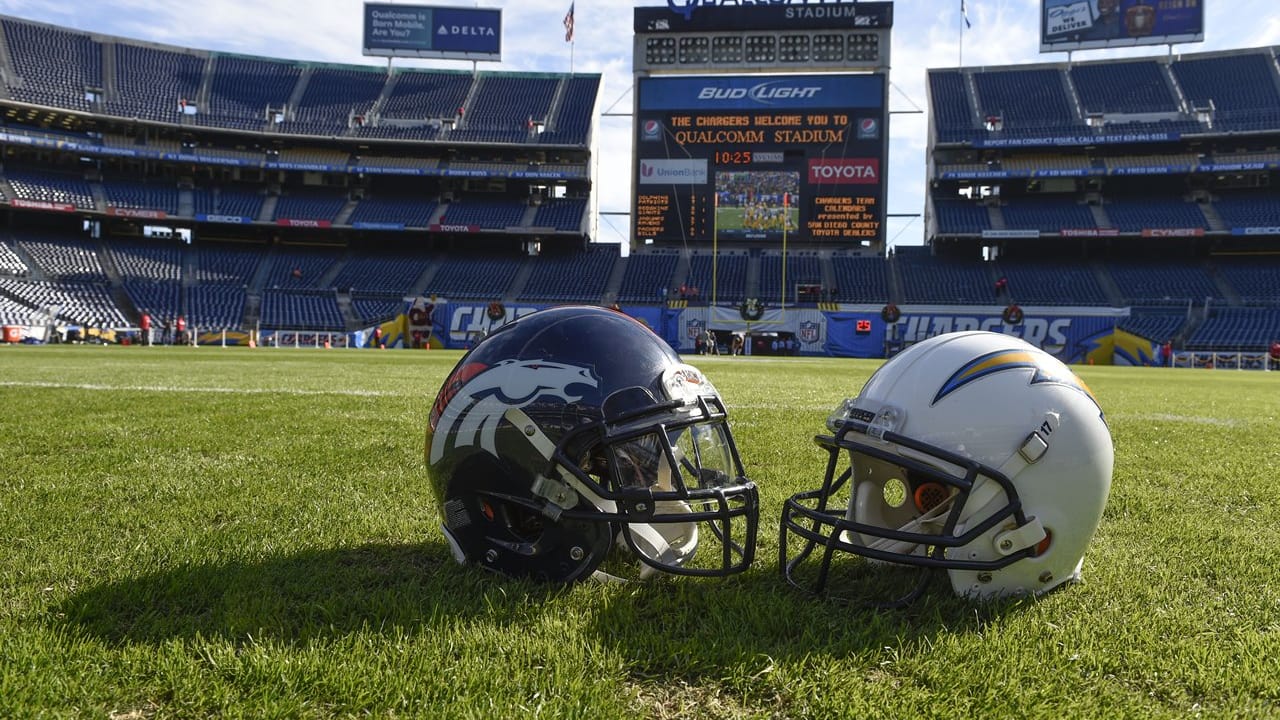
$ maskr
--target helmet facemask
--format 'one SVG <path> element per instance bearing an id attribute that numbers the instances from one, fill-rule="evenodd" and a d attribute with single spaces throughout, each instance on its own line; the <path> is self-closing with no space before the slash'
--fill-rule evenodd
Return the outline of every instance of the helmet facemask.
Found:
<path id="1" fill-rule="evenodd" d="M 895 607 L 909 604 L 925 591 L 933 570 L 969 570 L 987 576 L 1038 551 L 1037 546 L 1019 547 L 1006 554 L 971 552 L 1002 528 L 1027 528 L 1026 536 L 1033 537 L 1038 524 L 1023 514 L 1013 483 L 998 470 L 866 423 L 848 420 L 834 436 L 819 436 L 816 442 L 830 453 L 826 477 L 820 490 L 798 495 L 788 502 L 783 514 L 781 562 L 788 583 L 825 593 L 829 584 L 841 586 L 833 596 L 862 606 Z M 816 574 L 806 580 L 797 571 L 818 546 L 824 549 Z M 788 557 L 787 533 L 795 534 L 807 543 L 796 556 Z"/>

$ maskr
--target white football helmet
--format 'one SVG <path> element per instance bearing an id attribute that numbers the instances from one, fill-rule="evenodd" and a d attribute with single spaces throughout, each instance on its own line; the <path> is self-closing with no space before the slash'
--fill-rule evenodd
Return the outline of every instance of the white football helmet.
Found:
<path id="1" fill-rule="evenodd" d="M 794 495 L 785 503 L 780 525 L 780 568 L 787 582 L 820 591 L 845 570 L 871 581 L 885 569 L 905 566 L 946 570 L 955 594 L 980 599 L 1042 593 L 1079 577 L 1085 550 L 1100 521 L 1109 491 L 1113 466 L 1113 445 L 1103 413 L 1091 391 L 1062 362 L 1018 338 L 990 332 L 961 332 L 937 336 L 913 345 L 889 360 L 870 378 L 857 397 L 844 401 L 828 419 L 829 434 L 814 438 L 829 454 L 825 480 L 819 489 Z M 930 574 L 926 571 L 913 590 L 889 605 L 909 603 L 924 591 Z M 835 562 L 836 551 L 857 557 L 856 567 Z M 799 570 L 813 554 L 817 573 Z M 799 536 L 799 547 L 788 548 L 789 535 Z"/>

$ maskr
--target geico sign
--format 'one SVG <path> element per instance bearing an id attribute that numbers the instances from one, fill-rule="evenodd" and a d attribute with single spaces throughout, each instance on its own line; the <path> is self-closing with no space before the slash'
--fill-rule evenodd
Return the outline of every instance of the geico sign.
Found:
<path id="1" fill-rule="evenodd" d="M 879 182 L 879 160 L 875 158 L 845 158 L 841 159 L 817 159 L 809 161 L 809 183 L 844 184 L 873 184 Z"/>

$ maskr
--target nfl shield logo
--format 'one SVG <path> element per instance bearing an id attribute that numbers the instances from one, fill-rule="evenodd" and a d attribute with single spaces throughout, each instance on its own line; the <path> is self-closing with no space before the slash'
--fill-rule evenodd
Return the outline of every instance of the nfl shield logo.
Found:
<path id="1" fill-rule="evenodd" d="M 797 336 L 801 342 L 808 344 L 812 344 L 820 340 L 820 328 L 819 323 L 812 321 L 804 321 L 799 324 Z"/>
<path id="2" fill-rule="evenodd" d="M 689 320 L 686 324 L 686 336 L 691 340 L 695 339 L 704 333 L 705 329 L 705 322 L 701 320 Z"/>

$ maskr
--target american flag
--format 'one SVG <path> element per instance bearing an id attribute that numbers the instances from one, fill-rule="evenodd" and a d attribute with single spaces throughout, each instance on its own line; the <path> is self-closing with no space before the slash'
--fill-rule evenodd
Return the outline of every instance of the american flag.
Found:
<path id="1" fill-rule="evenodd" d="M 570 43 L 573 39 L 574 27 L 574 3 L 571 3 L 570 7 L 564 18 L 563 23 L 565 30 L 565 41 Z"/>

